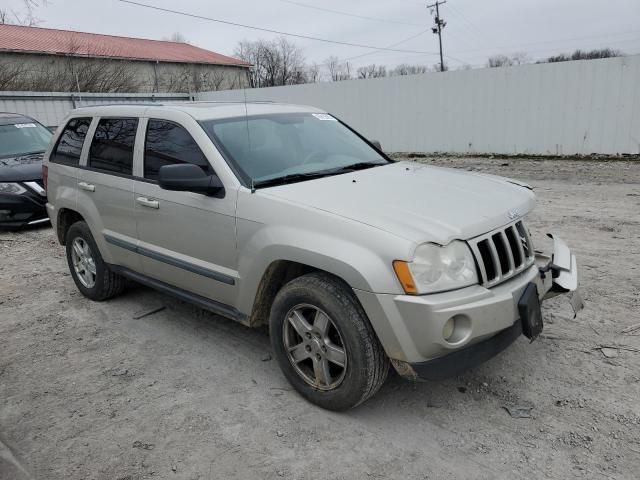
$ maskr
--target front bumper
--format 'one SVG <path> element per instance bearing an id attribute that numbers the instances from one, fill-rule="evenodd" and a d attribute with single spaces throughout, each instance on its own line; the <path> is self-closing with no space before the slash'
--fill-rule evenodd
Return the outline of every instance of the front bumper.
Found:
<path id="1" fill-rule="evenodd" d="M 536 287 L 540 301 L 555 295 L 577 290 L 578 280 L 576 259 L 564 242 L 558 237 L 551 237 L 554 241 L 551 255 L 538 254 L 535 263 L 521 274 L 491 288 L 476 285 L 458 290 L 436 294 L 419 296 L 377 294 L 361 291 L 356 292 L 387 354 L 400 374 L 406 377 L 435 379 L 454 375 L 470 367 L 487 360 L 504 349 L 522 333 L 522 326 L 518 309 L 518 302 L 527 286 L 532 282 Z M 458 332 L 446 340 L 443 335 L 444 323 L 453 318 Z"/>
<path id="2" fill-rule="evenodd" d="M 47 197 L 29 189 L 27 192 L 21 194 L 7 193 L 0 193 L 0 228 L 14 228 L 48 222 L 48 217 L 45 205 Z"/>

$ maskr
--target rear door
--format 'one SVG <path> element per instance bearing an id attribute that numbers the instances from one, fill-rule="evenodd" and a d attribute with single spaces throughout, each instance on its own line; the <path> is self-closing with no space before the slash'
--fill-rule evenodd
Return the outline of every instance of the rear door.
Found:
<path id="1" fill-rule="evenodd" d="M 78 173 L 81 158 L 86 137 L 92 122 L 92 117 L 71 118 L 63 129 L 48 159 L 48 197 L 55 200 L 57 208 L 76 209 Z"/>
<path id="2" fill-rule="evenodd" d="M 136 201 L 135 205 L 140 256 L 144 273 L 150 277 L 229 306 L 234 305 L 238 279 L 235 228 L 235 210 L 237 190 L 227 188 L 223 199 L 196 193 L 162 190 L 157 181 L 160 166 L 181 163 L 191 163 L 200 167 L 208 174 L 214 173 L 213 165 L 203 152 L 213 147 L 200 127 L 193 121 L 191 133 L 182 123 L 160 118 L 144 119 L 146 136 L 142 147 L 143 153 L 142 171 L 135 183 Z"/>
<path id="3" fill-rule="evenodd" d="M 105 261 L 124 266 L 136 271 L 140 271 L 140 260 L 135 252 L 137 239 L 134 206 L 134 182 L 133 178 L 134 146 L 139 122 L 139 118 L 129 118 L 103 117 L 95 119 L 91 130 L 92 140 L 84 167 L 80 170 L 78 178 L 78 209 L 87 220 Z"/>

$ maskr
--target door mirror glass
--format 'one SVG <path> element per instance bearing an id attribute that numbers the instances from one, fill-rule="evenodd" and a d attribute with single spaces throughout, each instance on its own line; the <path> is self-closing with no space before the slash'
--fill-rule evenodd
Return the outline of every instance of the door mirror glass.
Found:
<path id="1" fill-rule="evenodd" d="M 162 189 L 174 191 L 188 191 L 196 193 L 200 193 L 220 198 L 224 196 L 224 188 L 219 178 L 216 174 L 207 175 L 199 166 L 192 164 L 175 164 L 160 167 L 158 174 L 158 181 L 159 185 Z"/>

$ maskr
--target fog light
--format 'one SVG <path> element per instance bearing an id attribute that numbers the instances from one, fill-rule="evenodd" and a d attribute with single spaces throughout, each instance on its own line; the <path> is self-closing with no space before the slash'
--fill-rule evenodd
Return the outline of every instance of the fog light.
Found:
<path id="1" fill-rule="evenodd" d="M 443 327 L 443 335 L 444 339 L 448 341 L 452 336 L 454 332 L 455 322 L 453 318 L 449 318 L 446 322 Z"/>
<path id="2" fill-rule="evenodd" d="M 445 341 L 452 345 L 458 345 L 468 340 L 471 334 L 471 319 L 463 314 L 457 314 L 447 320 L 443 326 L 442 334 Z"/>

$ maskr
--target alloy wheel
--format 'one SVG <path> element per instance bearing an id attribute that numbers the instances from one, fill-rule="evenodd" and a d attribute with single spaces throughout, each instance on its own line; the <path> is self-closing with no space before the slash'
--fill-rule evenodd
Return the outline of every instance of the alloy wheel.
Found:
<path id="1" fill-rule="evenodd" d="M 85 288 L 93 288 L 96 280 L 96 266 L 91 249 L 87 241 L 81 237 L 77 237 L 73 240 L 72 245 L 71 254 L 74 270 L 78 279 Z"/>
<path id="2" fill-rule="evenodd" d="M 345 377 L 348 357 L 344 342 L 338 329 L 329 316 L 322 310 L 312 305 L 306 304 L 300 304 L 292 308 L 288 313 L 284 322 L 283 339 L 286 353 L 289 360 L 295 370 L 306 383 L 320 390 L 332 390 L 338 387 Z"/>

